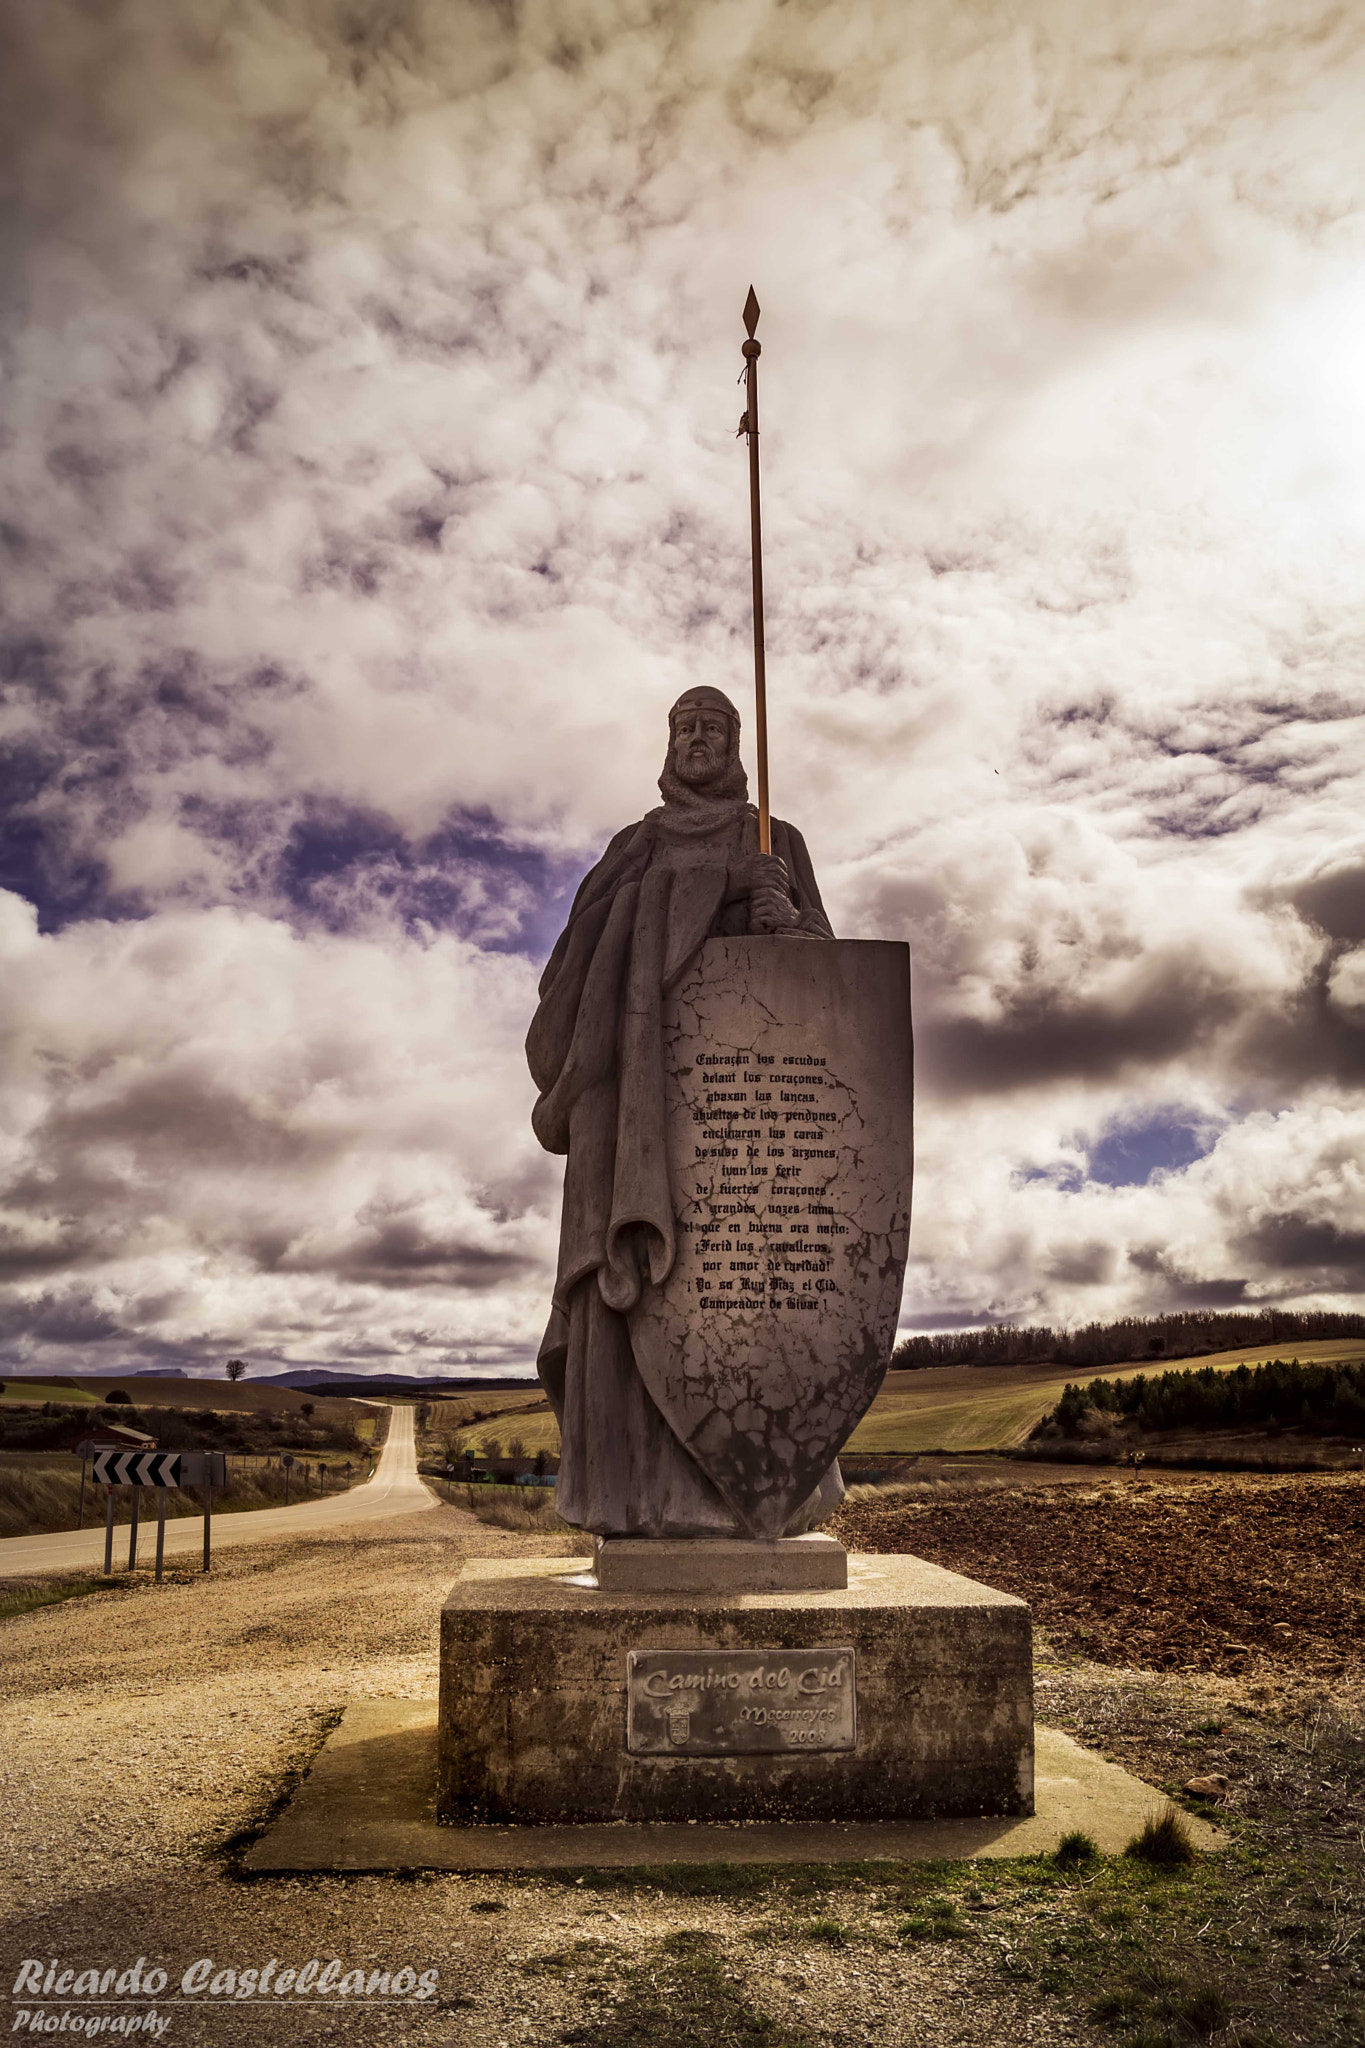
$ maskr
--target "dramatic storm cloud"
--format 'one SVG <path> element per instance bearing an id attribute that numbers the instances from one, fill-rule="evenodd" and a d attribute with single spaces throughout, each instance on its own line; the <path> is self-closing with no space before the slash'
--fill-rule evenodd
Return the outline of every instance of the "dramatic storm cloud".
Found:
<path id="1" fill-rule="evenodd" d="M 534 1148 L 520 1042 L 568 891 L 611 833 L 654 802 L 667 704 L 689 680 L 748 695 L 747 506 L 738 419 L 739 310 L 751 278 L 762 298 L 774 805 L 804 828 L 841 934 L 909 938 L 917 975 L 920 1167 L 905 1326 L 1253 1301 L 1358 1305 L 1365 1292 L 1365 652 L 1358 607 L 1365 548 L 1364 24 L 1327 4 L 1026 0 L 1022 4 L 376 0 L 14 0 L 3 58 L 3 700 L 0 709 L 0 1361 L 64 1368 L 158 1362 L 520 1363 L 546 1308 L 559 1168 Z"/>

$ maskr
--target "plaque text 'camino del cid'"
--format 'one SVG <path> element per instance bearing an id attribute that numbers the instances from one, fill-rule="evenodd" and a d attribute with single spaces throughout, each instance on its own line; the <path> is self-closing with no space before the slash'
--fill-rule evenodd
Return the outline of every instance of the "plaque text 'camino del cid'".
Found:
<path id="1" fill-rule="evenodd" d="M 810 1650 L 652 1650 L 627 1654 L 627 1750 L 636 1755 L 737 1755 L 853 1750 L 856 1742 L 855 1653 L 851 1646 Z"/>

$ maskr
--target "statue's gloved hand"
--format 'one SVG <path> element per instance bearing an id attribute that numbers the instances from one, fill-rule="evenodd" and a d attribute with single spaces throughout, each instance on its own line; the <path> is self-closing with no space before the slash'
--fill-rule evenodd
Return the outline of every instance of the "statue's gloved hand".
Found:
<path id="1" fill-rule="evenodd" d="M 793 902 L 786 864 L 778 856 L 757 854 L 748 856 L 734 864 L 730 871 L 730 887 L 733 896 L 748 896 L 748 928 L 752 934 L 770 934 L 792 930 L 799 923 L 799 915 Z"/>
<path id="2" fill-rule="evenodd" d="M 799 914 L 786 888 L 763 886 L 751 892 L 749 900 L 749 929 L 752 934 L 769 935 L 794 931 L 800 924 Z"/>
<path id="3" fill-rule="evenodd" d="M 750 896 L 758 889 L 773 888 L 790 897 L 790 882 L 785 862 L 780 857 L 770 854 L 743 855 L 731 863 L 729 870 L 729 893 L 731 897 Z"/>

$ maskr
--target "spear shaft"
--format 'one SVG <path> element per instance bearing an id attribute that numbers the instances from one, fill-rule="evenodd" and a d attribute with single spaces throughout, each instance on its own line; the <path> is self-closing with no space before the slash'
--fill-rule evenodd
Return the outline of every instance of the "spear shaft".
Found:
<path id="1" fill-rule="evenodd" d="M 768 758 L 759 454 L 758 367 L 761 345 L 754 337 L 760 309 L 751 285 L 743 314 L 748 339 L 742 347 L 745 360 L 746 408 L 741 430 L 746 433 L 749 455 L 755 692 L 760 852 L 771 853 Z"/>

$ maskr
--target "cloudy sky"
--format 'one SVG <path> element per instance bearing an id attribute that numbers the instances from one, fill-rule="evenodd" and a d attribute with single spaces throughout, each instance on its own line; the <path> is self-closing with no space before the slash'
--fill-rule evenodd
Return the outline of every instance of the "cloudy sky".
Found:
<path id="1" fill-rule="evenodd" d="M 762 300 L 773 806 L 804 829 L 840 935 L 910 939 L 915 964 L 920 1158 L 905 1329 L 1262 1302 L 1365 1307 L 1365 19 L 1315 0 L 258 0 L 17 0 L 6 10 L 0 439 L 4 662 L 0 724 L 0 1369 L 316 1364 L 431 1370 L 525 1365 L 546 1314 L 560 1168 L 534 1146 L 521 1042 L 566 896 L 611 833 L 655 802 L 667 704 L 691 680 L 750 697 L 746 476 L 735 381 L 748 283 Z"/>

